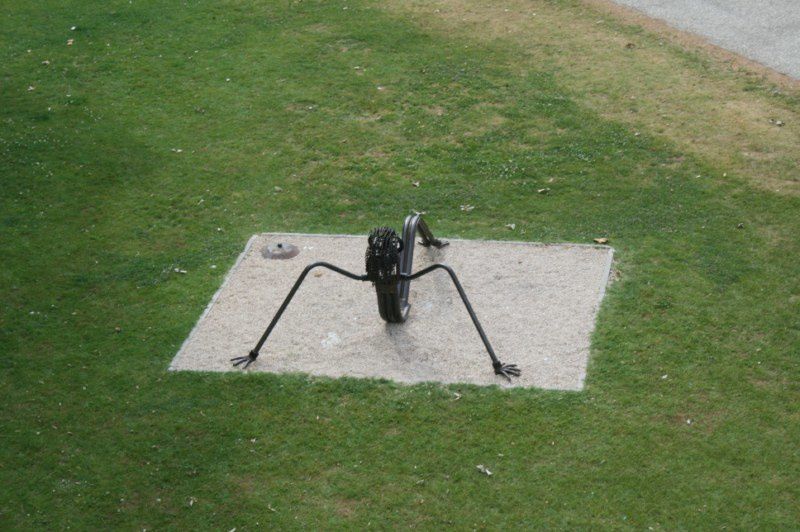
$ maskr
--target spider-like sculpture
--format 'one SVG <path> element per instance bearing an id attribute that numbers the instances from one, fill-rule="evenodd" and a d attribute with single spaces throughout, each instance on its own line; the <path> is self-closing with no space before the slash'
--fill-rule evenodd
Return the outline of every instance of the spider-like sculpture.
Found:
<path id="1" fill-rule="evenodd" d="M 376 292 L 380 317 L 390 323 L 401 323 L 406 321 L 410 307 L 408 300 L 411 281 L 438 269 L 445 270 L 450 276 L 491 359 L 495 373 L 509 379 L 520 375 L 520 369 L 514 364 L 503 364 L 497 357 L 454 271 L 449 266 L 436 263 L 415 273 L 411 273 L 415 240 L 417 232 L 421 237 L 420 245 L 427 247 L 432 245 L 437 248 L 445 247 L 449 243 L 435 238 L 430 230 L 419 214 L 407 216 L 404 224 L 402 238 L 397 235 L 393 229 L 386 227 L 379 227 L 372 230 L 369 236 L 365 259 L 366 267 L 366 275 L 357 275 L 325 262 L 312 263 L 304 269 L 253 350 L 248 355 L 232 358 L 234 366 L 241 366 L 245 369 L 256 360 L 262 347 L 303 281 L 311 270 L 317 267 L 323 267 L 355 280 L 372 282 Z"/>

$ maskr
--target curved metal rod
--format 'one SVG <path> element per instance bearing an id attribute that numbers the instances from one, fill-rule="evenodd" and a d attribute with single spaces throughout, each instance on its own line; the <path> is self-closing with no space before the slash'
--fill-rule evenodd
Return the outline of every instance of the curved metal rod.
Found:
<path id="1" fill-rule="evenodd" d="M 497 357 L 470 303 L 466 294 L 453 269 L 446 265 L 437 263 L 423 269 L 411 275 L 401 274 L 401 282 L 409 282 L 435 270 L 442 269 L 448 273 L 458 292 L 467 310 L 474 325 L 478 332 L 491 359 L 496 374 L 503 376 L 510 382 L 510 376 L 519 376 L 521 372 L 515 364 L 503 364 Z"/>
<path id="2" fill-rule="evenodd" d="M 401 237 L 403 244 L 403 248 L 401 252 L 399 268 L 400 278 L 395 292 L 379 293 L 378 298 L 380 315 L 388 322 L 395 323 L 404 322 L 407 318 L 410 306 L 408 301 L 410 288 L 410 280 L 402 277 L 412 274 L 413 260 L 416 234 L 419 233 L 421 237 L 420 245 L 427 247 L 432 245 L 437 248 L 445 247 L 449 243 L 436 238 L 420 214 L 412 214 L 405 218 Z"/>
<path id="3" fill-rule="evenodd" d="M 367 276 L 354 274 L 331 264 L 324 262 L 317 262 L 309 265 L 305 268 L 298 278 L 255 347 L 247 356 L 243 356 L 231 358 L 234 366 L 238 366 L 244 364 L 243 369 L 246 369 L 259 356 L 259 352 L 290 302 L 299 288 L 301 284 L 311 270 L 318 267 L 326 268 L 354 280 L 363 281 L 367 281 Z"/>

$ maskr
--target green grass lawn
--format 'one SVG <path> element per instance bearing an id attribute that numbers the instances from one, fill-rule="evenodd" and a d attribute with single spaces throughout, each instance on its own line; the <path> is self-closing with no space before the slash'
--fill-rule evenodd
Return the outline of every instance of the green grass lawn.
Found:
<path id="1" fill-rule="evenodd" d="M 551 22 L 538 30 L 506 12 L 508 31 L 460 15 L 477 13 L 458 2 L 295 1 L 291 2 L 14 2 L 3 0 L 0 21 L 0 427 L 0 529 L 304 528 L 434 528 L 577 527 L 655 529 L 793 529 L 800 520 L 800 170 L 800 99 L 794 90 L 774 86 L 570 0 L 508 4 Z M 437 235 L 573 243 L 608 236 L 616 250 L 615 277 L 599 315 L 585 390 L 581 393 L 431 385 L 403 386 L 383 381 L 268 375 L 167 373 L 167 366 L 250 235 L 261 230 L 366 234 L 374 225 L 398 225 L 410 210 L 425 211 Z M 615 46 L 592 46 L 589 29 Z M 685 116 L 665 127 L 659 116 Z M 495 475 L 480 475 L 475 465 L 484 463 Z"/>

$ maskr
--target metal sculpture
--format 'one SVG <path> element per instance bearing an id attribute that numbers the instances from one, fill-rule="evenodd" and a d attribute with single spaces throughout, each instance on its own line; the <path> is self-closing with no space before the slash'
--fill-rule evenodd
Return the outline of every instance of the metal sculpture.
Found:
<path id="1" fill-rule="evenodd" d="M 435 238 L 420 214 L 408 215 L 405 220 L 401 237 L 390 227 L 377 227 L 370 232 L 365 257 L 366 275 L 360 275 L 349 272 L 326 262 L 318 262 L 308 265 L 299 276 L 257 344 L 246 356 L 231 358 L 234 366 L 241 366 L 245 369 L 256 360 L 264 344 L 302 283 L 311 270 L 318 267 L 326 268 L 354 280 L 371 282 L 376 290 L 378 308 L 381 318 L 390 323 L 401 323 L 407 321 L 410 305 L 408 300 L 411 281 L 438 269 L 445 270 L 453 282 L 490 357 L 495 373 L 509 379 L 520 376 L 520 369 L 514 364 L 503 364 L 497 357 L 453 269 L 443 264 L 434 264 L 412 274 L 412 269 L 415 237 L 418 232 L 422 240 L 418 243 L 425 247 L 433 246 L 439 248 L 446 246 L 448 242 Z"/>

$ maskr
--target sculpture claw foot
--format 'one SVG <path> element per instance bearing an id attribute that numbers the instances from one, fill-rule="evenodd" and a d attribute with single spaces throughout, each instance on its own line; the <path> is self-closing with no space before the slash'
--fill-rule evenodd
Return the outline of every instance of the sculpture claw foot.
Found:
<path id="1" fill-rule="evenodd" d="M 247 356 L 243 356 L 235 357 L 230 359 L 234 367 L 237 367 L 243 364 L 242 369 L 247 369 L 249 365 L 253 363 L 259 355 L 255 351 L 251 351 Z"/>
<path id="2" fill-rule="evenodd" d="M 504 377 L 511 383 L 511 377 L 518 377 L 521 375 L 521 371 L 516 364 L 504 364 L 499 362 L 494 365 L 495 373 Z"/>

